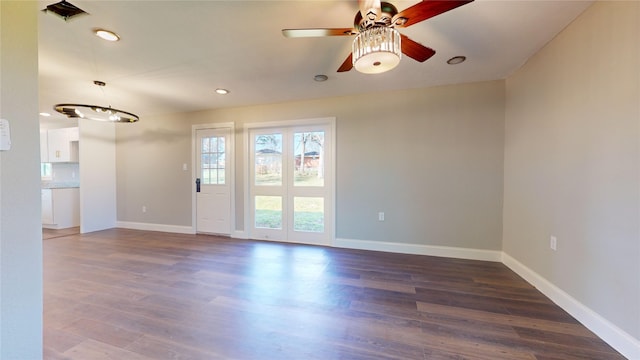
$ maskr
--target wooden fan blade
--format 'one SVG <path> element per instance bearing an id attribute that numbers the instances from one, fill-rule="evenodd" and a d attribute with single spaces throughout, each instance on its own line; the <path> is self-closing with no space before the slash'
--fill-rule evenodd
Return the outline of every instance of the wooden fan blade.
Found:
<path id="1" fill-rule="evenodd" d="M 338 72 L 345 72 L 351 70 L 353 66 L 352 61 L 352 54 L 349 54 L 348 58 L 347 58 L 339 68 L 337 71 Z"/>
<path id="2" fill-rule="evenodd" d="M 424 62 L 435 54 L 435 51 L 432 49 L 424 46 L 412 40 L 405 35 L 401 34 L 401 43 L 402 53 L 411 58 L 419 62 Z"/>
<path id="3" fill-rule="evenodd" d="M 381 12 L 381 0 L 358 0 L 360 12 L 361 16 L 366 19 L 368 14 L 373 11 L 374 15 L 372 20 L 376 20 L 380 16 Z"/>
<path id="4" fill-rule="evenodd" d="M 283 29 L 282 32 L 283 35 L 288 38 L 311 37 L 340 36 L 349 36 L 357 34 L 357 31 L 351 28 L 310 28 L 308 29 Z"/>
<path id="5" fill-rule="evenodd" d="M 423 0 L 423 1 L 412 6 L 400 12 L 392 18 L 392 24 L 396 27 L 407 27 L 443 13 L 473 1 L 474 0 Z"/>

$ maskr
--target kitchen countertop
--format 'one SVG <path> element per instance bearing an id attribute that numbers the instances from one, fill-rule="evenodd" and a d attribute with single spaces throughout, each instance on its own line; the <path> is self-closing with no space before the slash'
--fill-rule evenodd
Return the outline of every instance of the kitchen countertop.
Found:
<path id="1" fill-rule="evenodd" d="M 41 187 L 43 189 L 53 189 L 72 188 L 79 188 L 80 186 L 79 182 L 57 182 L 43 181 Z"/>

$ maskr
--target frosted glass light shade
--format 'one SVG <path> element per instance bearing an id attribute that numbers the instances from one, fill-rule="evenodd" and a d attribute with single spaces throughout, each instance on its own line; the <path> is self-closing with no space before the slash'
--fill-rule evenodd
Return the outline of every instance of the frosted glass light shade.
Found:
<path id="1" fill-rule="evenodd" d="M 401 38 L 399 32 L 395 29 L 383 26 L 374 26 L 358 34 L 354 40 L 352 46 L 352 57 L 353 65 L 357 71 L 367 74 L 373 74 L 386 72 L 396 67 L 400 62 L 402 53 L 401 48 Z"/>

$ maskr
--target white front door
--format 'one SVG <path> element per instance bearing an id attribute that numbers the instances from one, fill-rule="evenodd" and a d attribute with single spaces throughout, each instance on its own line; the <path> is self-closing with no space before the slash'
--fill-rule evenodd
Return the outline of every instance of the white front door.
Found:
<path id="1" fill-rule="evenodd" d="M 217 128 L 213 129 L 196 129 L 196 136 L 196 217 L 196 232 L 230 235 L 231 231 L 231 203 L 229 155 L 230 146 L 229 142 L 231 134 L 230 128 Z"/>
<path id="2" fill-rule="evenodd" d="M 320 123 L 286 127 L 258 128 L 249 130 L 250 146 L 249 152 L 250 156 L 250 234 L 251 238 L 325 245 L 330 245 L 333 238 L 333 161 L 332 126 Z"/>

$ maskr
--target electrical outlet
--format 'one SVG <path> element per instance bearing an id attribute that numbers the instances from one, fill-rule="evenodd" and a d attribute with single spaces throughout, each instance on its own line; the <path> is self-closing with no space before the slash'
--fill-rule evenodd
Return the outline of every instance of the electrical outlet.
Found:
<path id="1" fill-rule="evenodd" d="M 379 221 L 383 221 L 385 220 L 385 216 L 384 212 L 379 212 L 378 215 L 378 219 Z"/>
<path id="2" fill-rule="evenodd" d="M 146 213 L 147 209 L 147 207 L 146 206 L 142 206 L 142 212 L 145 213 Z"/>
<path id="3" fill-rule="evenodd" d="M 187 163 L 183 163 L 182 169 L 183 171 L 187 171 L 188 170 Z"/>
<path id="4" fill-rule="evenodd" d="M 550 236 L 550 248 L 555 251 L 557 250 L 557 238 L 554 236 Z"/>

